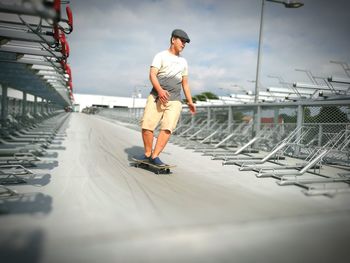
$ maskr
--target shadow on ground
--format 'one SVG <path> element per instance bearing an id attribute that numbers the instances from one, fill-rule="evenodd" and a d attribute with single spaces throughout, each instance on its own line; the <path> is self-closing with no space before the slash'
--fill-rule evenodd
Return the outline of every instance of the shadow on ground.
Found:
<path id="1" fill-rule="evenodd" d="M 2 231 L 0 239 L 0 257 L 2 262 L 20 262 L 35 263 L 41 261 L 43 245 L 44 243 L 44 232 L 40 229 L 39 229 L 25 231 L 21 230 L 5 231 L 5 233 Z"/>
<path id="2" fill-rule="evenodd" d="M 0 199 L 0 215 L 15 214 L 36 214 L 34 213 L 48 214 L 52 209 L 52 197 L 41 193 L 30 193 L 26 194 L 19 194 L 15 196 L 8 198 L 4 199 Z"/>
<path id="3" fill-rule="evenodd" d="M 129 148 L 127 148 L 124 150 L 128 156 L 128 160 L 131 161 L 132 161 L 132 158 L 136 156 L 142 155 L 144 152 L 144 148 L 139 146 L 133 146 Z"/>

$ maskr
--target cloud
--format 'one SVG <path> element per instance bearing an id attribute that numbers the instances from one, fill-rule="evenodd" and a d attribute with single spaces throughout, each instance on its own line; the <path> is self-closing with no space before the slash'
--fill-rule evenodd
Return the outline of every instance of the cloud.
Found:
<path id="1" fill-rule="evenodd" d="M 173 1 L 167 0 L 149 1 L 145 0 L 113 1 L 70 1 L 75 17 L 75 30 L 69 38 L 71 49 L 70 62 L 72 66 L 75 92 L 123 96 L 131 96 L 135 87 L 149 87 L 148 72 L 153 56 L 158 52 L 168 48 L 171 31 L 175 28 L 182 28 L 189 34 L 191 41 L 182 54 L 188 60 L 190 73 L 190 83 L 194 94 L 204 91 L 211 91 L 215 93 L 224 93 L 234 84 L 238 84 L 248 89 L 252 89 L 254 84 L 248 81 L 255 79 L 261 0 L 218 1 L 210 0 L 185 0 Z M 350 18 L 346 12 L 350 6 L 350 2 L 343 0 L 328 1 L 304 0 L 305 6 L 294 10 L 287 9 L 278 4 L 266 2 L 265 7 L 261 69 L 261 81 L 264 86 L 276 84 L 276 80 L 266 77 L 270 75 L 280 75 L 288 81 L 307 81 L 307 75 L 294 70 L 297 68 L 310 69 L 314 74 L 326 77 L 331 74 L 344 75 L 344 71 L 338 65 L 329 63 L 330 59 L 350 62 L 350 38 L 347 27 L 350 23 Z M 148 89 L 142 88 L 143 95 L 148 94 Z"/>

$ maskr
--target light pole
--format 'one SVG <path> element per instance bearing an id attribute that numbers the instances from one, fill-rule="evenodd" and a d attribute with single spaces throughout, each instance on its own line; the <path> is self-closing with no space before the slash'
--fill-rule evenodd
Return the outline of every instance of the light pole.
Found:
<path id="1" fill-rule="evenodd" d="M 140 110 L 139 107 L 137 110 L 136 105 L 137 107 L 136 103 L 136 99 L 138 98 L 141 98 L 142 97 L 141 88 L 137 89 L 137 85 L 136 87 L 135 85 L 134 90 L 132 94 L 132 105 L 133 117 L 136 119 L 139 114 Z M 145 83 L 143 87 L 147 87 L 147 86 Z"/>
<path id="2" fill-rule="evenodd" d="M 303 6 L 304 4 L 300 2 L 292 1 L 269 0 L 262 0 L 261 14 L 260 21 L 259 35 L 258 50 L 257 65 L 256 70 L 255 91 L 255 98 L 253 102 L 258 103 L 259 98 L 259 94 L 260 74 L 260 63 L 261 57 L 262 41 L 263 27 L 264 9 L 265 1 L 282 4 L 287 8 L 298 8 Z"/>
<path id="3" fill-rule="evenodd" d="M 135 100 L 137 95 L 136 92 L 136 87 L 135 85 L 134 90 L 132 94 L 132 100 L 133 98 L 132 103 L 132 107 L 134 111 L 135 105 Z"/>
<path id="4" fill-rule="evenodd" d="M 141 89 L 137 89 L 137 86 L 135 86 L 132 95 L 133 102 L 132 103 L 132 108 L 135 108 L 136 107 L 135 102 L 136 104 L 136 98 L 141 98 L 142 94 L 141 96 Z M 143 86 L 146 87 L 146 85 Z"/>

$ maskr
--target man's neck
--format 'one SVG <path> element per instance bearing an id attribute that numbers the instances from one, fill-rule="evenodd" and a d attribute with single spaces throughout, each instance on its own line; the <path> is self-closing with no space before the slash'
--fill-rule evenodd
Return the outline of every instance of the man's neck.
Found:
<path id="1" fill-rule="evenodd" d="M 173 46 L 170 46 L 168 50 L 171 54 L 178 56 L 179 56 L 179 52 L 177 52 Z"/>

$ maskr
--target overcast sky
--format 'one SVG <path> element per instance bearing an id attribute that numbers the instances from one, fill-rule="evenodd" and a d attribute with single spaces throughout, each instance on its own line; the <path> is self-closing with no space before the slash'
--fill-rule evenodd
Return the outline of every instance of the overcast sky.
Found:
<path id="1" fill-rule="evenodd" d="M 192 95 L 205 91 L 209 91 L 222 95 L 234 92 L 236 84 L 247 90 L 254 90 L 256 67 L 261 5 L 261 0 L 86 0 L 70 0 L 74 16 L 74 32 L 68 36 L 71 52 L 69 62 L 72 68 L 74 91 L 78 93 L 120 96 L 131 96 L 135 89 L 140 90 L 145 97 L 149 92 L 151 86 L 148 77 L 150 63 L 156 53 L 168 48 L 171 31 L 176 28 L 181 28 L 187 32 L 191 40 L 181 55 L 187 59 L 189 66 L 189 78 Z M 287 9 L 282 5 L 266 1 L 265 7 L 261 69 L 261 83 L 263 87 L 278 86 L 278 81 L 267 76 L 272 75 L 283 77 L 286 82 L 310 82 L 305 74 L 294 69 L 309 69 L 315 76 L 326 77 L 332 75 L 346 77 L 345 73 L 339 65 L 329 62 L 332 60 L 350 63 L 350 0 L 303 0 L 304 7 L 296 9 Z"/>

